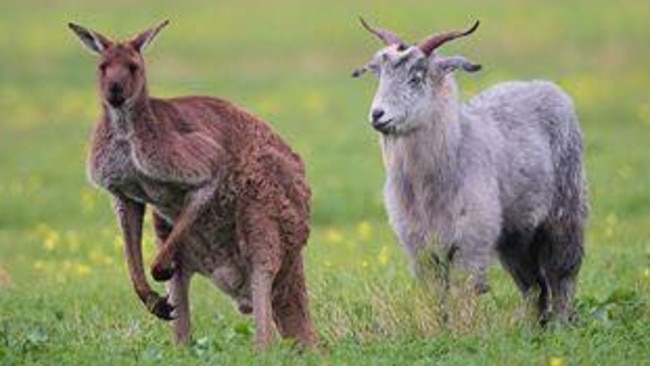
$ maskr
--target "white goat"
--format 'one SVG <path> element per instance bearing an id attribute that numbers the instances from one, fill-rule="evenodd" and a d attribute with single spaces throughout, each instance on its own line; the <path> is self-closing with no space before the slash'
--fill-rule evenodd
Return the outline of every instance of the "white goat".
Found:
<path id="1" fill-rule="evenodd" d="M 395 34 L 387 30 L 372 28 L 362 19 L 363 26 L 388 45 L 377 53 L 371 62 L 356 71 L 352 76 L 359 76 L 368 69 L 379 77 L 379 85 L 370 110 L 371 125 L 381 133 L 381 144 L 386 171 L 385 202 L 390 222 L 399 240 L 409 253 L 414 269 L 419 272 L 418 263 L 425 255 L 442 269 L 459 268 L 473 276 L 478 292 L 486 291 L 485 271 L 495 250 L 525 297 L 533 297 L 542 325 L 552 314 L 560 320 L 570 319 L 575 283 L 583 255 L 583 230 L 588 211 L 582 158 L 583 140 L 571 99 L 554 84 L 544 81 L 501 83 L 490 88 L 464 104 L 460 103 L 453 70 L 476 72 L 482 67 L 461 56 L 442 57 L 433 52 L 442 44 L 475 31 L 479 22 L 467 31 L 452 31 L 435 35 L 414 46 L 409 46 Z M 447 285 L 449 273 L 438 270 Z"/>

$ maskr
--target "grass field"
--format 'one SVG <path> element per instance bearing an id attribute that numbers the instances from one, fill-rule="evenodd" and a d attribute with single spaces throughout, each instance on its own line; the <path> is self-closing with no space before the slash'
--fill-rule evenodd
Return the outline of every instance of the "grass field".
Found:
<path id="1" fill-rule="evenodd" d="M 430 365 L 650 365 L 650 71 L 650 4 L 647 0 L 605 1 L 413 1 L 194 1 L 86 1 L 2 0 L 0 7 L 0 293 L 0 364 L 105 365 L 189 364 Z M 485 65 L 482 74 L 458 77 L 465 98 L 498 80 L 544 78 L 555 80 L 574 96 L 587 142 L 587 165 L 592 213 L 588 231 L 587 255 L 580 278 L 578 305 L 581 320 L 575 328 L 541 332 L 515 316 L 521 304 L 513 283 L 496 264 L 490 276 L 493 291 L 480 299 L 470 322 L 464 304 L 455 308 L 455 321 L 445 330 L 437 324 L 435 301 L 410 277 L 405 256 L 386 223 L 381 196 L 383 173 L 377 139 L 365 118 L 376 83 L 372 78 L 353 80 L 348 74 L 378 50 L 379 44 L 356 24 L 359 13 L 414 40 L 437 30 L 465 26 L 478 17 L 483 23 L 476 36 L 445 48 L 446 54 L 460 52 Z M 166 325 L 147 314 L 131 289 L 108 196 L 87 185 L 84 168 L 88 137 L 99 109 L 94 82 L 94 60 L 65 26 L 70 20 L 122 38 L 168 17 L 172 22 L 148 53 L 150 91 L 153 95 L 212 94 L 235 100 L 269 121 L 305 158 L 314 192 L 314 231 L 307 250 L 308 277 L 315 323 L 323 345 L 319 352 L 300 355 L 283 343 L 264 356 L 252 353 L 253 321 L 238 314 L 229 300 L 204 279 L 194 280 L 191 299 L 195 341 L 189 349 L 173 349 Z M 152 232 L 147 231 L 145 257 L 151 259 L 153 251 Z"/>

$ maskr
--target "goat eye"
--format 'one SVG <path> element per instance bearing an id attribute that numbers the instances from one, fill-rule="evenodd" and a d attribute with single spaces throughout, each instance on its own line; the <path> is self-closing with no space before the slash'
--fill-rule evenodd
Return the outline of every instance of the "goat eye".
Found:
<path id="1" fill-rule="evenodd" d="M 409 79 L 409 84 L 413 85 L 414 86 L 418 85 L 422 80 L 422 78 L 420 74 L 417 74 L 413 76 Z"/>
<path id="2" fill-rule="evenodd" d="M 423 80 L 424 78 L 424 73 L 420 70 L 419 70 L 414 73 L 413 73 L 408 82 L 409 82 L 410 85 L 415 86 L 419 85 Z"/>

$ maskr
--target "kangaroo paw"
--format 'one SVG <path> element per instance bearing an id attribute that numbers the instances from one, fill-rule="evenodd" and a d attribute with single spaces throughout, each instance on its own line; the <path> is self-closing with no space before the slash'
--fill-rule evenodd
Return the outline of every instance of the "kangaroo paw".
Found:
<path id="1" fill-rule="evenodd" d="M 174 274 L 174 270 L 175 270 L 173 262 L 166 262 L 156 260 L 152 266 L 151 270 L 151 274 L 154 279 L 159 282 L 164 282 L 170 280 Z"/>
<path id="2" fill-rule="evenodd" d="M 174 320 L 175 316 L 173 314 L 174 306 L 169 303 L 168 296 L 162 297 L 154 293 L 147 301 L 146 305 L 149 312 L 153 314 L 157 317 L 163 320 L 167 321 Z"/>

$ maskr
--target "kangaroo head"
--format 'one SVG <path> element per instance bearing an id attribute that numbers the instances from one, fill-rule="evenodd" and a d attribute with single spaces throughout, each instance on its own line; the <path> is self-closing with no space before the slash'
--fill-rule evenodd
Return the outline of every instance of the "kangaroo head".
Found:
<path id="1" fill-rule="evenodd" d="M 79 38 L 86 47 L 99 56 L 97 74 L 99 92 L 103 103 L 112 108 L 118 109 L 129 105 L 139 97 L 146 93 L 146 79 L 144 59 L 142 55 L 144 51 L 161 29 L 170 22 L 166 20 L 155 27 L 146 30 L 126 41 L 113 41 L 97 32 L 69 22 L 69 27 Z"/>

